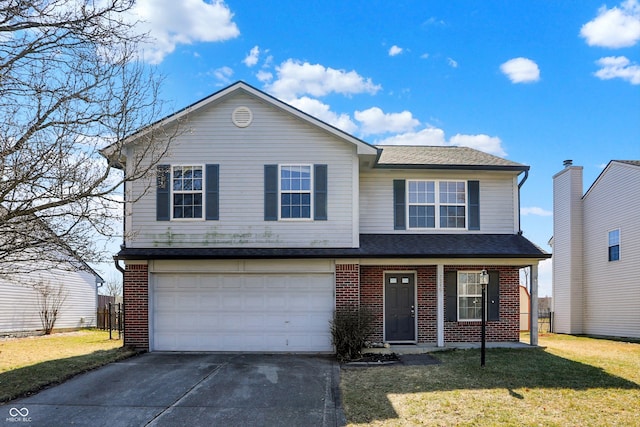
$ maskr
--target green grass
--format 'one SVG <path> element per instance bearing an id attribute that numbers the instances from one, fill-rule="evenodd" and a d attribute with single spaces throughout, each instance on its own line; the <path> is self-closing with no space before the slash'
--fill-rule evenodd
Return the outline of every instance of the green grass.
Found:
<path id="1" fill-rule="evenodd" d="M 76 332 L 24 338 L 17 338 L 0 340 L 0 403 L 31 394 L 48 386 L 60 383 L 78 374 L 112 362 L 134 355 L 134 351 L 123 348 L 121 340 L 109 340 L 109 332 L 97 330 L 84 330 Z"/>
<path id="2" fill-rule="evenodd" d="M 457 425 L 464 426 L 508 425 L 581 426 L 637 425 L 640 411 L 640 344 L 562 335 L 540 336 L 539 344 L 547 349 L 488 349 L 485 369 L 480 367 L 478 350 L 451 351 L 434 354 L 443 364 L 428 366 L 398 366 L 357 369 L 343 369 L 341 377 L 342 400 L 349 425 L 382 425 L 397 426 L 422 425 L 445 426 Z"/>

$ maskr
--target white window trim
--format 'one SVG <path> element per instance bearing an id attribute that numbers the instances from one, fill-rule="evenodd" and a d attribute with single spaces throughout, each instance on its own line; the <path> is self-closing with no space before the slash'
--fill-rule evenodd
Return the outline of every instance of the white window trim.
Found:
<path id="1" fill-rule="evenodd" d="M 405 218 L 407 229 L 414 230 L 454 230 L 463 231 L 468 230 L 469 225 L 469 221 L 468 217 L 469 213 L 468 204 L 468 181 L 464 180 L 440 180 L 418 179 L 412 179 L 406 181 L 405 197 L 407 202 L 406 205 L 406 218 Z M 443 206 L 461 206 L 465 208 L 465 227 L 461 228 L 455 227 L 440 227 L 440 207 Z M 435 207 L 435 227 L 410 227 L 410 206 L 433 206 Z M 459 182 L 464 184 L 465 199 L 465 203 L 452 203 L 440 204 L 440 182 Z M 434 182 L 434 203 L 411 203 L 409 198 L 410 196 L 410 182 Z"/>
<path id="2" fill-rule="evenodd" d="M 170 217 L 171 221 L 184 222 L 194 222 L 205 221 L 206 215 L 206 166 L 203 164 L 171 164 L 170 167 L 169 181 L 170 195 Z M 199 192 L 202 194 L 202 217 L 198 218 L 178 218 L 174 217 L 174 194 L 190 194 L 196 193 Z M 190 167 L 195 168 L 200 167 L 202 171 L 202 190 L 196 191 L 180 191 L 175 193 L 173 187 L 174 167 Z"/>
<path id="3" fill-rule="evenodd" d="M 479 270 L 463 270 L 457 272 L 456 289 L 456 296 L 457 300 L 456 305 L 456 317 L 459 322 L 478 322 L 482 321 L 482 314 L 479 318 L 469 319 L 460 319 L 460 297 L 475 297 L 479 298 L 481 305 L 482 303 L 482 292 L 478 296 L 474 295 L 462 295 L 459 293 L 460 275 L 462 272 L 467 274 L 472 273 L 479 274 L 482 272 Z M 487 312 L 485 307 L 485 309 L 485 315 Z M 485 299 L 485 305 L 487 302 Z"/>
<path id="4" fill-rule="evenodd" d="M 315 178 L 314 173 L 314 164 L 292 163 L 278 164 L 278 221 L 295 222 L 310 222 L 314 220 L 314 182 Z M 309 192 L 310 196 L 310 216 L 307 218 L 282 218 L 282 190 L 281 171 L 283 167 L 309 167 L 310 171 L 310 188 Z M 305 191 L 299 191 L 300 194 L 307 192 Z"/>
<path id="5" fill-rule="evenodd" d="M 610 262 L 616 262 L 621 260 L 621 244 L 622 238 L 620 228 L 615 228 L 607 231 L 607 261 Z M 610 233 L 615 231 L 619 232 L 618 233 L 618 259 L 614 260 L 610 260 L 609 257 L 609 253 L 610 249 L 613 245 L 612 246 L 609 242 L 609 237 Z"/>

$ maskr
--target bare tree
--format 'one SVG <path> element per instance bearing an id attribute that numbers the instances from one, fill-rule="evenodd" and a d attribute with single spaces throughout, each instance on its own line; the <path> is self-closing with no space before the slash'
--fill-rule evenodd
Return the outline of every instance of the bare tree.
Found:
<path id="1" fill-rule="evenodd" d="M 148 124 L 158 122 L 162 107 L 158 100 L 159 79 L 154 71 L 138 59 L 138 48 L 146 36 L 138 33 L 130 13 L 135 0 L 0 0 L 0 274 L 15 273 L 18 264 L 27 270 L 35 265 L 59 264 L 68 260 L 69 253 L 91 262 L 101 258 L 104 248 L 97 244 L 96 233 L 108 236 L 121 233 L 120 224 L 123 183 L 151 175 L 177 129 L 167 130 L 160 124 L 147 127 L 137 143 L 136 157 L 128 156 L 127 174 L 120 173 L 111 167 L 117 165 L 127 137 Z M 108 161 L 101 157 L 100 150 L 108 145 Z"/>
<path id="2" fill-rule="evenodd" d="M 36 291 L 38 308 L 42 327 L 45 335 L 51 334 L 60 311 L 66 300 L 68 294 L 63 284 L 55 285 L 48 282 L 38 282 L 33 285 L 33 289 Z"/>
<path id="3" fill-rule="evenodd" d="M 113 297 L 122 297 L 123 293 L 122 280 L 122 276 L 120 275 L 112 274 L 105 282 L 100 290 L 102 294 Z"/>

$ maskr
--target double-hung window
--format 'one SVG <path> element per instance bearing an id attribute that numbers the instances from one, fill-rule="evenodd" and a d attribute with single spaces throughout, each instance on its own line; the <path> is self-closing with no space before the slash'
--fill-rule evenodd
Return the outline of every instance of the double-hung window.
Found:
<path id="1" fill-rule="evenodd" d="M 287 219 L 306 219 L 311 218 L 312 206 L 312 169 L 311 165 L 280 165 L 280 218 Z"/>
<path id="2" fill-rule="evenodd" d="M 435 228 L 435 181 L 409 181 L 409 228 Z"/>
<path id="3" fill-rule="evenodd" d="M 457 291 L 458 305 L 458 321 L 476 321 L 482 319 L 482 308 L 481 304 L 482 296 L 482 286 L 480 283 L 480 278 L 481 272 L 468 272 L 462 271 L 458 273 Z"/>
<path id="4" fill-rule="evenodd" d="M 408 181 L 408 210 L 409 228 L 455 228 L 462 229 L 466 228 L 467 183 L 463 181 Z"/>
<path id="5" fill-rule="evenodd" d="M 620 229 L 609 231 L 608 236 L 608 261 L 618 261 L 620 258 Z"/>
<path id="6" fill-rule="evenodd" d="M 172 210 L 174 219 L 198 219 L 203 218 L 203 166 L 200 165 L 196 166 L 190 165 L 188 166 L 172 166 L 171 174 L 172 196 Z"/>

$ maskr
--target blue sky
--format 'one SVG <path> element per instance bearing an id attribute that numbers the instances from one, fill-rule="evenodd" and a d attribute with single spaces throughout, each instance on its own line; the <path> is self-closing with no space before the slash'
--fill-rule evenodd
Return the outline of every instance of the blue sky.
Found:
<path id="1" fill-rule="evenodd" d="M 207 2 L 199 0 L 139 0 L 134 13 L 155 41 L 147 46 L 143 57 L 166 77 L 160 96 L 169 101 L 167 113 L 186 106 L 240 79 L 372 144 L 389 143 L 469 146 L 532 166 L 522 192 L 522 226 L 525 236 L 546 250 L 552 233 L 552 175 L 561 170 L 564 159 L 573 159 L 575 165 L 583 166 L 586 189 L 611 159 L 640 159 L 640 0 L 605 3 L 601 0 L 549 1 L 324 1 L 320 2 L 235 0 Z M 540 296 L 551 295 L 551 264 L 545 261 L 540 270 Z"/>

